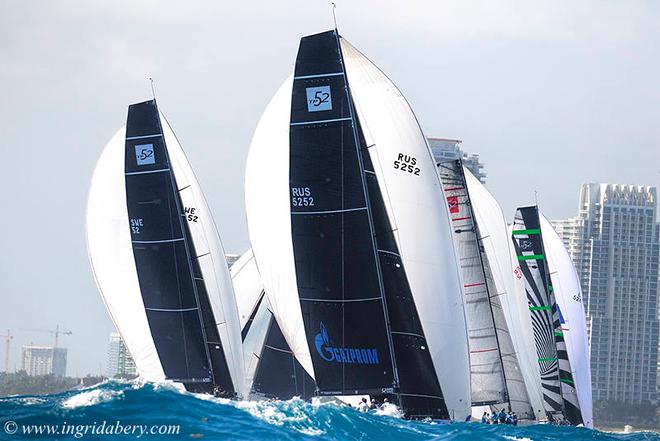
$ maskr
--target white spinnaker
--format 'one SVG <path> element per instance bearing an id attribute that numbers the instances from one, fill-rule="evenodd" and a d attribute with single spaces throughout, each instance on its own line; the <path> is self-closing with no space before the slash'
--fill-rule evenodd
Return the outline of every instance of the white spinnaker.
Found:
<path id="1" fill-rule="evenodd" d="M 545 216 L 541 215 L 540 220 L 544 248 L 549 266 L 555 297 L 565 322 L 562 327 L 572 373 L 580 409 L 585 426 L 593 428 L 593 415 L 590 358 L 585 314 L 582 302 L 582 293 L 579 279 L 569 254 L 565 248 L 561 239 Z"/>
<path id="2" fill-rule="evenodd" d="M 231 266 L 230 271 L 237 303 L 240 321 L 240 326 L 242 330 L 256 308 L 262 293 L 264 289 L 252 250 L 253 249 L 249 249 Z"/>
<path id="3" fill-rule="evenodd" d="M 125 127 L 122 127 L 107 144 L 98 161 L 92 177 L 88 196 L 86 216 L 86 234 L 88 253 L 96 282 L 100 293 L 113 322 L 123 339 L 134 360 L 140 377 L 148 381 L 165 381 L 165 375 L 150 330 L 140 289 L 130 236 L 125 187 Z"/>
<path id="4" fill-rule="evenodd" d="M 517 355 L 523 378 L 527 387 L 527 393 L 537 420 L 546 420 L 541 387 L 541 381 L 538 367 L 536 349 L 522 274 L 514 272 L 518 266 L 510 232 L 501 208 L 496 200 L 486 188 L 465 166 L 464 172 L 472 203 L 472 207 L 482 238 L 482 244 L 490 265 L 494 281 L 502 306 Z"/>
<path id="5" fill-rule="evenodd" d="M 221 241 L 209 209 L 198 182 L 184 152 L 164 115 L 160 113 L 161 123 L 172 169 L 175 177 L 183 207 L 188 210 L 185 214 L 200 267 L 232 380 L 237 393 L 242 397 L 245 392 L 243 388 L 245 371 L 243 357 L 240 322 L 232 283 Z"/>
<path id="6" fill-rule="evenodd" d="M 246 166 L 245 195 L 248 229 L 251 245 L 266 293 L 271 305 L 273 313 L 291 350 L 306 371 L 314 378 L 310 352 L 306 338 L 298 292 L 293 250 L 289 193 L 289 129 L 291 110 L 291 97 L 293 81 L 292 75 L 283 84 L 269 103 L 258 124 L 251 143 Z"/>
<path id="7" fill-rule="evenodd" d="M 411 108 L 399 90 L 381 71 L 347 41 L 340 39 L 348 82 L 374 167 L 405 270 L 448 410 L 453 418 L 463 418 L 471 413 L 470 375 L 466 326 L 460 279 L 452 237 L 448 210 L 435 164 L 425 138 Z M 415 158 L 414 166 L 420 170 L 418 174 L 402 171 L 393 167 L 400 154 Z"/>

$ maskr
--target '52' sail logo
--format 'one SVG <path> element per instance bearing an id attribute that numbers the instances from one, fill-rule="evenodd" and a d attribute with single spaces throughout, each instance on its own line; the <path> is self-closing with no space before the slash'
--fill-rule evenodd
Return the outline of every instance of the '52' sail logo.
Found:
<path id="1" fill-rule="evenodd" d="M 314 87 L 306 88 L 306 93 L 308 112 L 324 111 L 328 110 L 332 110 L 332 106 L 331 91 L 330 86 L 320 86 L 318 87 Z"/>
<path id="2" fill-rule="evenodd" d="M 155 160 L 154 149 L 153 144 L 145 144 L 141 145 L 135 145 L 135 151 L 136 161 L 138 166 L 146 165 L 155 164 Z"/>

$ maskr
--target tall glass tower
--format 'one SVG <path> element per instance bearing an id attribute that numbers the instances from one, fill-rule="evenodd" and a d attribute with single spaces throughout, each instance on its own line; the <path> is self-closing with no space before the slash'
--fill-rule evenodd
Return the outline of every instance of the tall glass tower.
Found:
<path id="1" fill-rule="evenodd" d="M 586 311 L 590 345 L 594 400 L 614 400 L 634 404 L 657 401 L 656 383 L 658 363 L 659 325 L 658 316 L 658 293 L 660 238 L 660 226 L 657 222 L 657 191 L 655 187 L 590 183 L 581 187 L 578 217 L 554 223 L 572 257 L 579 275 L 584 296 L 582 300 Z"/>

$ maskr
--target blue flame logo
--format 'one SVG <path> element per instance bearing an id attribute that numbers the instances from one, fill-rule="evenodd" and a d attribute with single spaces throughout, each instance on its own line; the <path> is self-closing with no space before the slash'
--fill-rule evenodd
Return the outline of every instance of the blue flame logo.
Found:
<path id="1" fill-rule="evenodd" d="M 330 339 L 326 328 L 321 321 L 319 333 L 315 337 L 315 345 L 317 352 L 322 359 L 328 362 L 355 364 L 377 365 L 379 362 L 378 352 L 376 348 L 352 348 L 334 347 L 330 346 Z"/>

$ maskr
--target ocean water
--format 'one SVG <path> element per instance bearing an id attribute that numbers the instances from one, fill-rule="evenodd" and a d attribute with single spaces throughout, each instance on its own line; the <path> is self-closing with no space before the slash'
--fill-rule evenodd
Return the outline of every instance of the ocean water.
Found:
<path id="1" fill-rule="evenodd" d="M 249 401 L 232 401 L 180 392 L 171 386 L 110 381 L 92 387 L 64 393 L 44 396 L 20 396 L 0 398 L 0 440 L 57 438 L 62 439 L 150 439 L 311 440 L 500 440 L 505 441 L 578 440 L 660 440 L 660 434 L 652 432 L 640 432 L 629 434 L 615 434 L 581 428 L 538 425 L 521 427 L 483 425 L 476 423 L 436 423 L 404 420 L 389 416 L 360 413 L 352 409 L 331 404 L 314 405 L 298 400 L 265 402 Z"/>

